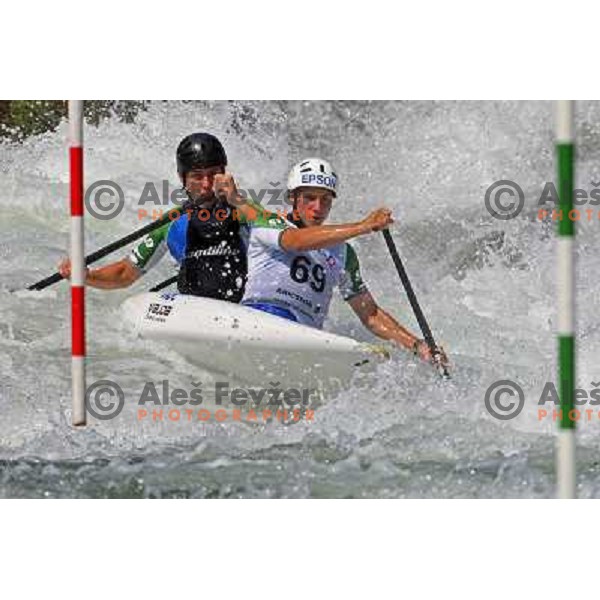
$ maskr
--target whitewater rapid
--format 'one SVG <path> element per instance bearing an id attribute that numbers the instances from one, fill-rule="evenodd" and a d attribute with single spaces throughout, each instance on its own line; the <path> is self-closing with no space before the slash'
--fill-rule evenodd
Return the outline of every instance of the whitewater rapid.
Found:
<path id="1" fill-rule="evenodd" d="M 453 366 L 453 379 L 444 382 L 404 353 L 318 409 L 314 422 L 285 427 L 278 424 L 137 422 L 133 404 L 112 421 L 92 421 L 84 431 L 71 428 L 69 287 L 61 283 L 42 293 L 13 293 L 51 273 L 68 247 L 68 172 L 65 122 L 54 132 L 26 139 L 21 145 L 0 143 L 0 310 L 0 497 L 552 497 L 554 493 L 554 422 L 539 419 L 537 401 L 542 384 L 556 374 L 555 236 L 552 227 L 537 220 L 536 192 L 553 178 L 552 107 L 550 102 L 207 102 L 185 103 L 153 103 L 130 125 L 111 118 L 85 130 L 86 181 L 116 180 L 125 191 L 126 207 L 117 220 L 85 219 L 88 253 L 140 226 L 135 203 L 146 182 L 177 184 L 173 152 L 180 138 L 193 131 L 208 130 L 224 140 L 232 172 L 242 188 L 262 189 L 284 182 L 291 163 L 314 154 L 334 163 L 341 187 L 330 219 L 355 221 L 380 204 L 392 207 L 397 220 L 393 233 L 434 334 L 448 350 Z M 122 300 L 172 275 L 173 265 L 168 258 L 127 291 L 87 291 L 88 381 L 111 378 L 132 394 L 147 382 L 168 378 L 174 386 L 188 387 L 199 371 L 173 351 L 129 336 L 119 313 Z M 577 236 L 578 382 L 583 388 L 600 379 L 596 365 L 600 300 L 594 286 L 600 266 L 594 243 L 600 221 L 579 223 Z M 379 302 L 414 331 L 418 329 L 380 235 L 356 240 L 363 277 Z M 583 102 L 577 106 L 578 136 L 577 184 L 584 188 L 599 179 L 600 106 Z M 518 181 L 526 195 L 525 210 L 513 221 L 494 220 L 482 202 L 488 185 L 503 178 Z M 486 388 L 499 379 L 516 380 L 526 393 L 525 408 L 517 419 L 495 421 L 483 406 Z M 580 497 L 600 495 L 596 461 L 597 419 L 578 427 Z M 336 299 L 326 329 L 373 341 L 348 308 Z"/>

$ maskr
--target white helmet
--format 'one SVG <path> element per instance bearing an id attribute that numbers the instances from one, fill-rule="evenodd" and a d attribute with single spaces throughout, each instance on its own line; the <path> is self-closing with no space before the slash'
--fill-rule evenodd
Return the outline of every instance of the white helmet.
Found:
<path id="1" fill-rule="evenodd" d="M 288 190 L 291 191 L 303 186 L 316 187 L 326 189 L 332 192 L 335 197 L 336 193 L 337 176 L 334 172 L 330 163 L 319 158 L 308 158 L 295 165 L 290 172 L 288 179 Z"/>

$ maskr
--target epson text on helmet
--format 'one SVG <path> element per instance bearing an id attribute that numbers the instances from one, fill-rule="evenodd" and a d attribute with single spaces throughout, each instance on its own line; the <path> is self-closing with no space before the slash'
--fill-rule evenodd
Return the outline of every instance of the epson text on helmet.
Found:
<path id="1" fill-rule="evenodd" d="M 312 184 L 323 185 L 332 188 L 336 188 L 336 177 L 327 175 L 311 173 L 307 173 L 302 175 L 301 180 L 303 185 L 311 186 Z"/>

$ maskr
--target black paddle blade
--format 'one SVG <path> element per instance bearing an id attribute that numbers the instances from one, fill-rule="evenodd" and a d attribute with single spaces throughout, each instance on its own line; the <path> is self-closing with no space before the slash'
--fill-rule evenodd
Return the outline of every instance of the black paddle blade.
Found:
<path id="1" fill-rule="evenodd" d="M 35 290 L 39 291 L 63 279 L 63 277 L 57 272 L 52 275 L 27 287 L 27 290 Z"/>

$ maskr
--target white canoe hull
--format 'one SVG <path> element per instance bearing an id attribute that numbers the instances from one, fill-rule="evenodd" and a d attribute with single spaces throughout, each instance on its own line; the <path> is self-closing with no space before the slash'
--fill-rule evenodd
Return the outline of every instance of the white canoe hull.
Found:
<path id="1" fill-rule="evenodd" d="M 266 386 L 276 382 L 288 386 L 300 386 L 327 389 L 347 383 L 357 371 L 371 370 L 389 355 L 383 347 L 359 342 L 350 338 L 307 327 L 267 313 L 239 305 L 206 298 L 168 293 L 144 293 L 128 299 L 123 305 L 126 319 L 142 338 L 166 343 L 190 362 L 210 372 L 252 385 Z"/>

